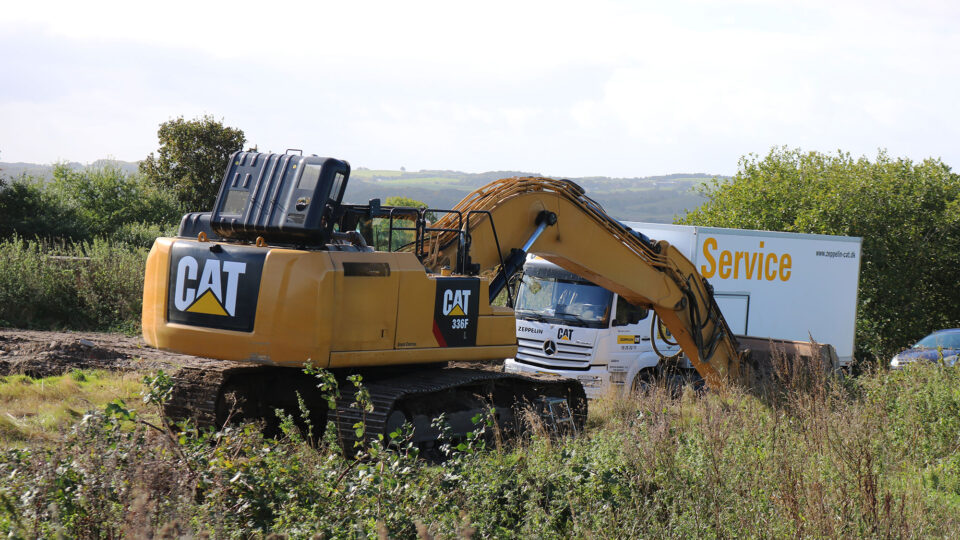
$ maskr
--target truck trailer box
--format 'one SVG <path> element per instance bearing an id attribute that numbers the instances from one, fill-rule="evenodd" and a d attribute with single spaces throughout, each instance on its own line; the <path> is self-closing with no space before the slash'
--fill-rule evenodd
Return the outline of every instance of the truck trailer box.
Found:
<path id="1" fill-rule="evenodd" d="M 666 240 L 675 246 L 695 264 L 698 271 L 713 285 L 717 302 L 732 331 L 737 335 L 805 341 L 812 340 L 834 346 L 843 367 L 851 361 L 853 355 L 861 245 L 863 239 L 856 237 L 746 230 L 633 222 L 623 223 L 655 240 Z"/>
<path id="2" fill-rule="evenodd" d="M 853 237 L 744 230 L 636 222 L 622 223 L 654 240 L 665 240 L 687 256 L 713 287 L 721 311 L 735 335 L 805 341 L 812 340 L 835 347 L 841 366 L 849 364 L 853 356 L 861 239 Z M 650 315 L 637 312 L 617 296 L 539 258 L 530 257 L 526 265 L 516 304 L 518 356 L 505 362 L 508 372 L 552 372 L 580 380 L 591 398 L 606 392 L 611 387 L 627 388 L 658 366 L 660 355 L 653 350 L 653 338 L 661 354 L 675 354 L 679 350 L 651 335 Z"/>

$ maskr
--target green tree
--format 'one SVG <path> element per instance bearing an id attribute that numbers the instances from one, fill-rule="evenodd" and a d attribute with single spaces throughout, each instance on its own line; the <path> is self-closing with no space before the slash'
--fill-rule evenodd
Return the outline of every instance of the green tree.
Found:
<path id="1" fill-rule="evenodd" d="M 6 238 L 15 234 L 29 238 L 33 237 L 81 240 L 90 237 L 86 221 L 81 217 L 76 209 L 67 203 L 40 179 L 23 176 L 8 182 L 0 180 L 0 237 Z"/>
<path id="2" fill-rule="evenodd" d="M 403 196 L 393 196 L 386 198 L 383 204 L 386 206 L 406 207 L 423 208 L 428 208 L 427 204 L 421 201 Z M 425 217 L 429 221 L 433 221 L 437 218 L 433 212 L 428 212 Z"/>
<path id="3" fill-rule="evenodd" d="M 960 325 L 960 303 L 956 302 L 960 277 L 960 177 L 938 158 L 915 162 L 905 158 L 893 159 L 882 150 L 873 161 L 865 157 L 855 159 L 848 153 L 826 154 L 782 147 L 772 149 L 767 156 L 747 155 L 740 160 L 737 175 L 730 181 L 715 180 L 701 191 L 709 200 L 677 222 L 686 224 L 751 229 L 859 236 L 863 238 L 857 324 L 857 353 L 860 360 L 871 358 L 885 363 L 891 354 L 934 329 Z"/>
<path id="4" fill-rule="evenodd" d="M 135 223 L 169 226 L 177 222 L 181 215 L 177 202 L 172 194 L 147 181 L 140 175 L 128 173 L 109 163 L 101 167 L 90 167 L 80 170 L 73 170 L 63 164 L 55 165 L 53 172 L 53 181 L 47 189 L 72 209 L 86 225 L 87 231 L 93 236 L 110 236 L 125 225 Z"/>
<path id="5" fill-rule="evenodd" d="M 185 211 L 202 211 L 212 209 L 229 157 L 233 152 L 241 149 L 246 138 L 242 130 L 225 126 L 210 115 L 194 120 L 186 120 L 182 117 L 162 123 L 158 131 L 160 145 L 156 157 L 152 152 L 140 165 L 141 172 L 156 185 L 172 190 Z"/>

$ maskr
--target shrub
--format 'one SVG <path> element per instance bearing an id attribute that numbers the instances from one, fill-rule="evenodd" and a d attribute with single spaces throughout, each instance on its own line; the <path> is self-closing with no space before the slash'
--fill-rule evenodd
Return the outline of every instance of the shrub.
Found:
<path id="1" fill-rule="evenodd" d="M 818 406 L 801 394 L 771 404 L 733 389 L 698 397 L 693 391 L 676 400 L 666 388 L 650 387 L 642 394 L 605 406 L 607 413 L 579 438 L 555 438 L 535 433 L 506 447 L 486 448 L 483 436 L 454 449 L 443 463 L 427 464 L 397 432 L 393 451 L 370 445 L 357 457 L 345 458 L 329 435 L 318 448 L 298 433 L 293 417 L 282 416 L 280 440 L 265 439 L 256 426 L 229 427 L 219 432 L 168 431 L 147 409 L 138 414 L 119 401 L 88 415 L 57 444 L 42 444 L 0 455 L 0 531 L 16 536 L 148 536 L 160 530 L 218 537 L 252 537 L 277 532 L 296 537 L 390 536 L 395 537 L 772 537 L 795 536 L 826 537 L 922 537 L 952 535 L 960 525 L 956 449 L 960 430 L 950 417 L 959 398 L 943 390 L 957 383 L 957 368 L 918 366 L 903 373 L 868 375 L 858 381 L 824 381 L 825 388 L 798 390 L 818 397 Z M 147 400 L 157 404 L 164 394 L 160 377 L 149 380 Z M 923 430 L 923 425 L 942 421 L 941 427 Z"/>
<path id="2" fill-rule="evenodd" d="M 176 235 L 178 226 L 174 225 L 160 225 L 156 224 L 131 222 L 122 224 L 111 234 L 109 238 L 115 248 L 125 248 L 129 250 L 146 249 L 151 248 L 156 238 L 161 237 L 168 237 Z"/>
<path id="3" fill-rule="evenodd" d="M 10 240 L 0 241 L 0 324 L 26 328 L 59 328 L 107 330 L 112 329 L 132 330 L 139 327 L 146 256 L 146 249 L 130 250 L 118 249 L 106 241 L 98 240 L 76 244 L 52 243 L 14 237 Z"/>
<path id="4" fill-rule="evenodd" d="M 58 198 L 65 205 L 73 209 L 82 220 L 89 235 L 83 239 L 89 240 L 97 236 L 109 236 L 116 233 L 126 225 L 147 223 L 167 226 L 177 222 L 182 215 L 177 202 L 171 193 L 147 181 L 140 174 L 129 174 L 108 162 L 104 165 L 76 170 L 62 164 L 55 165 L 53 172 L 53 179 L 46 191 Z"/>
<path id="5" fill-rule="evenodd" d="M 29 177 L 20 177 L 7 184 L 0 180 L 0 237 L 20 236 L 71 239 L 81 240 L 89 237 L 88 224 L 74 207 L 65 203 L 59 195 L 53 192 L 42 180 Z"/>

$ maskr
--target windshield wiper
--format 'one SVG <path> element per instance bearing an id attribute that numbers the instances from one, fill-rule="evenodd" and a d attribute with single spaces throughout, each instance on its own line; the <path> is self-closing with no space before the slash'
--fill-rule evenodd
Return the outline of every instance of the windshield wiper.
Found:
<path id="1" fill-rule="evenodd" d="M 519 315 L 521 319 L 529 320 L 533 320 L 541 322 L 545 322 L 546 318 L 539 313 L 530 311 L 516 311 L 515 313 Z"/>
<path id="2" fill-rule="evenodd" d="M 587 319 L 582 318 L 576 315 L 569 313 L 557 313 L 557 318 L 562 318 L 566 323 L 570 323 L 575 326 L 587 326 L 595 322 Z"/>

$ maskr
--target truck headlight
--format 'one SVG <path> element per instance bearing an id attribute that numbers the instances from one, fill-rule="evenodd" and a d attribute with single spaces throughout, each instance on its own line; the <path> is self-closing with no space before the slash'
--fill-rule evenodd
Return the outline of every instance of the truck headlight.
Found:
<path id="1" fill-rule="evenodd" d="M 947 366 L 953 366 L 957 364 L 958 359 L 960 359 L 960 355 L 952 355 L 943 358 L 943 364 Z"/>

